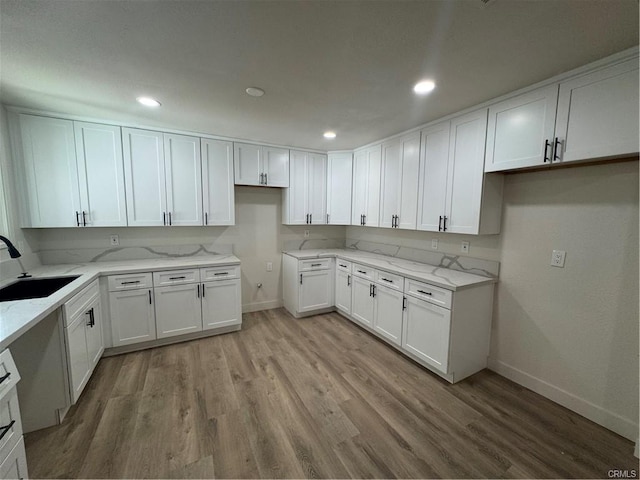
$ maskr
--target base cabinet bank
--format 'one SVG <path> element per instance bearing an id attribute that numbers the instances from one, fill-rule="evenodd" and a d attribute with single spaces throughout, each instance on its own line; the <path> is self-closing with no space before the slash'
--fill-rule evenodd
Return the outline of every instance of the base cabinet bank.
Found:
<path id="1" fill-rule="evenodd" d="M 415 270 L 416 263 L 392 258 L 398 269 L 387 267 L 389 257 L 369 254 L 365 256 L 336 254 L 333 258 L 309 258 L 302 252 L 283 255 L 285 307 L 292 315 L 298 318 L 334 310 L 383 340 L 396 349 L 450 382 L 455 383 L 487 367 L 489 350 L 494 286 L 495 280 L 455 271 L 455 276 L 464 279 L 464 286 L 450 285 L 448 289 L 432 274 L 433 283 L 428 282 L 429 274 L 422 275 L 421 281 L 407 274 L 409 270 Z M 312 302 L 305 302 L 305 270 L 321 266 L 334 287 L 330 294 L 324 290 L 329 281 L 322 281 L 322 289 L 315 285 L 313 291 L 318 297 Z M 378 264 L 385 264 L 385 269 L 379 268 Z M 405 262 L 407 269 L 401 268 Z"/>

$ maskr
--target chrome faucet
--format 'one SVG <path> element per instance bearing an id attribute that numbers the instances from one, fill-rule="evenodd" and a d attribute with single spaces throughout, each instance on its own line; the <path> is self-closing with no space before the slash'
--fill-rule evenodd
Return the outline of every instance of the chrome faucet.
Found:
<path id="1" fill-rule="evenodd" d="M 7 246 L 8 251 L 11 258 L 16 259 L 21 267 L 22 273 L 18 278 L 27 278 L 32 276 L 26 271 L 20 259 L 21 255 L 20 253 L 12 243 L 12 242 L 5 237 L 0 234 L 0 240 L 4 242 Z"/>

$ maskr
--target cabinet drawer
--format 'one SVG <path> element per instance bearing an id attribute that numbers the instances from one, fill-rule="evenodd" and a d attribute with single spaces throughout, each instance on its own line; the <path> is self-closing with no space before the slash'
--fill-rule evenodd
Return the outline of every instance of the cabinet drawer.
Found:
<path id="1" fill-rule="evenodd" d="M 235 279 L 240 278 L 240 266 L 234 265 L 236 266 L 221 266 L 201 268 L 200 271 L 200 281 L 224 280 Z"/>
<path id="2" fill-rule="evenodd" d="M 405 283 L 405 293 L 424 300 L 436 305 L 451 309 L 452 305 L 452 291 L 414 280 L 407 279 Z"/>
<path id="3" fill-rule="evenodd" d="M 299 272 L 309 271 L 316 270 L 324 270 L 329 269 L 330 265 L 330 261 L 329 257 L 324 259 L 320 259 L 300 260 L 298 264 L 298 268 Z"/>
<path id="4" fill-rule="evenodd" d="M 25 449 L 24 446 L 24 440 L 21 436 L 17 443 L 2 462 L 0 465 L 0 479 L 27 479 L 28 477 Z"/>
<path id="5" fill-rule="evenodd" d="M 4 398 L 0 402 L 0 433 L 5 432 L 0 440 L 0 459 L 4 459 L 11 451 L 22 436 L 22 427 L 20 415 L 16 388 L 12 388 Z M 5 430 L 6 426 L 11 428 Z"/>
<path id="6" fill-rule="evenodd" d="M 78 315 L 84 313 L 87 307 L 95 298 L 99 296 L 99 292 L 98 281 L 96 280 L 86 287 L 79 293 L 70 300 L 64 304 L 64 326 L 68 327 Z"/>
<path id="7" fill-rule="evenodd" d="M 150 288 L 153 286 L 151 273 L 137 273 L 135 274 L 128 274 L 109 276 L 108 281 L 109 291 L 114 291 L 135 289 L 142 288 Z"/>
<path id="8" fill-rule="evenodd" d="M 0 399 L 3 399 L 16 384 L 21 379 L 9 349 L 6 349 L 0 353 Z"/>
<path id="9" fill-rule="evenodd" d="M 380 284 L 396 290 L 403 291 L 404 287 L 404 277 L 399 275 L 390 273 L 383 271 L 377 271 L 376 269 L 375 281 Z"/>
<path id="10" fill-rule="evenodd" d="M 173 285 L 191 283 L 195 283 L 200 281 L 200 273 L 199 269 L 190 269 L 186 270 L 178 270 L 155 272 L 153 274 L 153 283 L 155 287 Z"/>
<path id="11" fill-rule="evenodd" d="M 375 274 L 376 272 L 374 268 L 364 266 L 360 264 L 354 263 L 352 265 L 352 271 L 353 275 L 359 277 L 367 279 L 375 282 Z"/>
<path id="12" fill-rule="evenodd" d="M 352 264 L 351 262 L 340 259 L 336 259 L 336 269 L 338 270 L 342 270 L 350 273 L 352 270 Z"/>

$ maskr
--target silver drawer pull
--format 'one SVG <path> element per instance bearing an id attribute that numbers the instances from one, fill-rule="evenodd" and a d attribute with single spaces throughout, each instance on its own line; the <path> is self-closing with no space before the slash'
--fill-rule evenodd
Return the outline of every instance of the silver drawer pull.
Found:
<path id="1" fill-rule="evenodd" d="M 227 275 L 230 273 L 228 272 L 220 272 L 218 273 L 214 273 L 214 276 Z"/>
<path id="2" fill-rule="evenodd" d="M 13 426 L 15 424 L 15 420 L 12 420 L 8 425 L 1 427 L 0 428 L 0 440 L 2 439 Z"/>
<path id="3" fill-rule="evenodd" d="M 417 290 L 418 293 L 421 293 L 427 295 L 432 296 L 432 293 L 431 292 L 427 292 L 422 290 Z"/>
<path id="4" fill-rule="evenodd" d="M 10 377 L 11 373 L 12 372 L 7 372 L 4 376 L 0 377 L 0 384 L 2 383 Z"/>
<path id="5" fill-rule="evenodd" d="M 389 283 L 393 283 L 393 280 L 390 280 L 385 278 L 381 278 L 381 280 L 382 280 Z"/>
<path id="6" fill-rule="evenodd" d="M 137 281 L 125 281 L 121 282 L 122 285 L 137 284 L 141 283 L 140 280 L 135 280 Z"/>
<path id="7" fill-rule="evenodd" d="M 186 276 L 178 276 L 176 277 L 171 277 L 168 279 L 173 280 L 177 280 L 186 279 Z"/>

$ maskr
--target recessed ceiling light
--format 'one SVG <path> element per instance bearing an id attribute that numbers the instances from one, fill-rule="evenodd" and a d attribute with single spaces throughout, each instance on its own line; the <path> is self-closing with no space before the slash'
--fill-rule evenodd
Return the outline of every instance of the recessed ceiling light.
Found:
<path id="1" fill-rule="evenodd" d="M 161 103 L 155 99 L 154 98 L 141 96 L 142 97 L 137 97 L 137 101 L 141 104 L 148 107 L 157 107 L 161 105 Z"/>
<path id="2" fill-rule="evenodd" d="M 323 136 L 328 139 L 332 139 L 336 138 L 336 133 L 332 131 L 326 131 L 328 132 L 324 132 Z"/>
<path id="3" fill-rule="evenodd" d="M 266 92 L 262 89 L 257 87 L 249 87 L 245 90 L 248 95 L 256 97 L 260 97 L 264 95 L 265 93 Z"/>
<path id="4" fill-rule="evenodd" d="M 435 83 L 431 80 L 425 80 L 417 83 L 413 88 L 413 89 L 416 94 L 423 95 L 428 93 L 432 91 L 435 87 Z"/>

